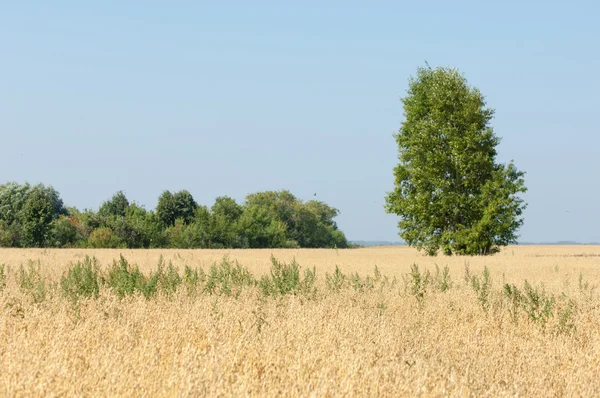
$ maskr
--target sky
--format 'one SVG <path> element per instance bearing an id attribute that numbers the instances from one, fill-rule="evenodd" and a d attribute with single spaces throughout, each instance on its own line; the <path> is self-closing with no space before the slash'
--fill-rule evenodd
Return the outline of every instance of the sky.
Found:
<path id="1" fill-rule="evenodd" d="M 303 200 L 319 199 L 339 209 L 338 225 L 351 240 L 398 240 L 397 217 L 384 213 L 384 195 L 393 188 L 393 171 L 398 153 L 393 136 L 404 119 L 400 99 L 405 95 L 409 78 L 423 65 L 457 67 L 486 97 L 488 106 L 497 110 L 491 126 L 502 141 L 498 148 L 498 162 L 513 161 L 526 175 L 528 207 L 519 240 L 531 242 L 570 240 L 582 242 L 600 241 L 600 133 L 597 120 L 600 88 L 600 6 L 598 2 L 506 1 L 501 2 L 303 1 L 205 1 L 106 1 L 98 2 L 64 1 L 3 2 L 0 12 L 0 182 L 41 183 L 55 187 L 67 205 L 94 209 L 120 189 L 131 199 L 153 210 L 161 191 L 188 189 L 199 203 L 211 206 L 217 196 L 227 195 L 241 202 L 251 192 L 287 189 Z"/>

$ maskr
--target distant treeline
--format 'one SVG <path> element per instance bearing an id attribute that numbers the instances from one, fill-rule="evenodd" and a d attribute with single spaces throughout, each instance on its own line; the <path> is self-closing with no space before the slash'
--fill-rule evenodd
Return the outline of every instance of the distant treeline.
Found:
<path id="1" fill-rule="evenodd" d="M 0 184 L 0 247 L 46 247 L 137 248 L 347 248 L 349 244 L 343 232 L 339 230 L 334 220 L 339 211 L 320 201 L 303 202 L 286 190 L 261 192 L 248 195 L 243 204 L 239 204 L 233 199 L 225 196 L 217 198 L 211 208 L 198 204 L 187 190 L 175 192 L 164 191 L 160 196 L 155 210 L 147 210 L 134 202 L 130 203 L 124 192 L 119 191 L 101 205 L 98 211 L 77 209 L 65 206 L 58 192 L 50 186 L 12 183 Z"/>

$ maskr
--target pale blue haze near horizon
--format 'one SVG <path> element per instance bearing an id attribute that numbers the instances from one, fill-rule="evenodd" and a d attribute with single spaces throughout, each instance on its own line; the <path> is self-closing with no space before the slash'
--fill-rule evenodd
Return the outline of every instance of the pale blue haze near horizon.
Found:
<path id="1" fill-rule="evenodd" d="M 596 2 L 396 2 L 307 1 L 303 2 L 107 2 L 4 2 L 0 7 L 0 143 L 0 184 L 8 181 L 53 184 L 67 205 L 95 209 L 119 189 L 150 210 L 163 190 L 188 189 L 199 203 L 211 206 L 216 196 L 227 195 L 241 202 L 250 192 L 287 189 L 303 200 L 319 199 L 341 210 L 337 222 L 351 240 L 398 240 L 397 218 L 383 212 L 384 194 L 392 188 L 397 149 L 393 137 L 404 116 L 399 98 L 405 94 L 408 80 L 423 65 L 458 67 L 472 85 L 480 89 L 496 112 L 492 125 L 500 138 L 498 161 L 512 160 L 526 173 L 528 207 L 520 241 L 600 241 L 600 137 L 597 120 L 600 86 L 600 5 Z"/>

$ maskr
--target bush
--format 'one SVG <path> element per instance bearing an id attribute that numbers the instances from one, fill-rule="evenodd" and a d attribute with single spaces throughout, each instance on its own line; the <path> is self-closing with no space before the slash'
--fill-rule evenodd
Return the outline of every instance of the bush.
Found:
<path id="1" fill-rule="evenodd" d="M 72 217 L 60 216 L 60 218 L 52 222 L 50 245 L 54 247 L 58 247 L 63 248 L 76 246 L 78 241 L 82 239 L 82 238 L 74 222 Z"/>
<path id="2" fill-rule="evenodd" d="M 100 227 L 92 231 L 87 241 L 87 245 L 92 248 L 117 248 L 120 246 L 120 242 L 111 229 L 107 227 Z"/>
<path id="3" fill-rule="evenodd" d="M 0 293 L 6 286 L 6 281 L 5 268 L 5 264 L 0 264 Z"/>
<path id="4" fill-rule="evenodd" d="M 326 272 L 326 280 L 329 290 L 337 292 L 346 286 L 347 282 L 347 276 L 342 273 L 336 264 L 335 272 L 331 275 Z"/>
<path id="5" fill-rule="evenodd" d="M 447 264 L 444 268 L 442 272 L 436 263 L 436 271 L 435 280 L 436 286 L 441 292 L 445 292 L 451 288 L 453 284 L 449 272 L 449 268 Z"/>
<path id="6" fill-rule="evenodd" d="M 411 271 L 405 279 L 405 285 L 408 289 L 409 293 L 416 298 L 419 305 L 422 305 L 429 286 L 431 282 L 431 276 L 428 270 L 422 273 L 421 273 L 417 264 L 413 264 L 411 267 Z"/>
<path id="7" fill-rule="evenodd" d="M 243 287 L 254 286 L 256 282 L 249 270 L 241 265 L 237 262 L 233 263 L 225 256 L 219 264 L 213 264 L 210 269 L 206 279 L 206 284 L 203 290 L 210 294 L 220 294 L 229 296 L 233 295 L 237 297 L 240 293 Z"/>
<path id="8" fill-rule="evenodd" d="M 555 296 L 546 292 L 544 286 L 532 286 L 526 279 L 524 283 L 523 291 L 519 290 L 514 284 L 504 284 L 504 295 L 509 299 L 511 315 L 516 322 L 518 316 L 517 312 L 519 308 L 523 309 L 530 320 L 537 323 L 544 324 L 553 314 L 553 308 L 556 302 Z M 569 300 L 563 311 L 559 316 L 559 329 L 561 332 L 567 330 L 574 305 L 573 301 Z"/>
<path id="9" fill-rule="evenodd" d="M 492 282 L 490 276 L 488 268 L 484 267 L 483 273 L 481 279 L 477 276 L 471 276 L 471 280 L 470 280 L 472 288 L 476 292 L 478 300 L 480 303 L 484 311 L 488 310 L 490 302 L 490 295 Z M 467 265 L 466 271 L 466 275 L 469 276 L 470 272 Z"/>
<path id="10" fill-rule="evenodd" d="M 122 298 L 127 295 L 132 295 L 137 291 L 141 293 L 147 298 L 151 297 L 156 293 L 157 287 L 162 271 L 159 266 L 158 271 L 147 278 L 140 272 L 138 266 L 131 266 L 123 256 L 120 256 L 119 262 L 113 261 L 113 264 L 108 273 L 108 278 L 107 283 L 120 298 Z"/>
<path id="11" fill-rule="evenodd" d="M 305 270 L 303 280 L 300 276 L 300 267 L 294 258 L 291 263 L 287 264 L 279 261 L 273 256 L 271 256 L 271 266 L 269 275 L 264 275 L 259 282 L 259 284 L 264 296 L 281 296 L 289 294 L 297 294 L 314 295 L 316 292 L 315 282 L 316 284 L 316 268 Z"/>
<path id="12" fill-rule="evenodd" d="M 206 275 L 202 268 L 194 269 L 188 266 L 185 266 L 183 280 L 183 282 L 187 290 L 188 295 L 192 295 L 196 294 L 199 285 L 203 284 L 206 280 Z"/>
<path id="13" fill-rule="evenodd" d="M 176 292 L 179 287 L 183 281 L 177 270 L 170 261 L 169 264 L 164 272 L 162 272 L 162 262 L 163 260 L 161 255 L 159 266 L 160 274 L 159 282 L 160 288 L 165 294 L 170 295 Z"/>
<path id="14" fill-rule="evenodd" d="M 533 286 L 525 279 L 524 286 L 524 292 L 523 296 L 524 302 L 524 307 L 530 319 L 535 322 L 545 323 L 550 316 L 552 316 L 552 311 L 555 301 L 554 295 L 548 294 L 543 286 Z"/>
<path id="15" fill-rule="evenodd" d="M 513 284 L 508 284 L 508 283 L 504 285 L 504 293 L 505 297 L 509 299 L 509 309 L 512 319 L 516 322 L 518 318 L 518 311 L 522 306 L 523 301 L 523 297 L 521 291 Z"/>
<path id="16" fill-rule="evenodd" d="M 70 267 L 68 271 L 61 277 L 60 283 L 64 296 L 76 302 L 81 298 L 97 298 L 99 293 L 99 285 L 101 278 L 98 261 L 95 257 L 91 258 L 87 255 L 83 262 L 78 262 L 74 265 Z"/>
<path id="17" fill-rule="evenodd" d="M 19 286 L 21 291 L 31 296 L 34 303 L 40 303 L 44 301 L 46 297 L 47 291 L 45 280 L 42 278 L 40 270 L 41 268 L 38 261 L 37 267 L 32 261 L 30 261 L 26 270 L 21 264 L 19 275 Z"/>
<path id="18" fill-rule="evenodd" d="M 13 237 L 9 227 L 8 226 L 5 222 L 0 220 L 0 247 L 9 247 L 13 246 Z"/>

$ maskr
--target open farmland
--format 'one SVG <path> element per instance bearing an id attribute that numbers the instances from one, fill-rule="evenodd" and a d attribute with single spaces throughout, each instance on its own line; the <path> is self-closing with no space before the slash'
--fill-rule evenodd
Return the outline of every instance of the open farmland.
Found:
<path id="1" fill-rule="evenodd" d="M 83 396 L 218 396 L 415 396 L 459 395 L 600 396 L 600 296 L 600 246 L 528 246 L 506 248 L 493 257 L 426 257 L 407 247 L 349 249 L 253 250 L 212 250 L 0 249 L 0 264 L 4 264 L 0 285 L 0 396 L 78 395 Z M 67 278 L 69 269 L 88 256 L 97 258 L 98 291 L 88 296 L 76 283 L 87 279 Z M 296 278 L 290 264 L 294 258 L 301 268 Z M 134 286 L 122 282 L 135 273 Z M 271 254 L 282 263 L 273 267 Z M 156 272 L 162 255 L 162 272 Z M 119 263 L 120 254 L 128 261 Z"/>

